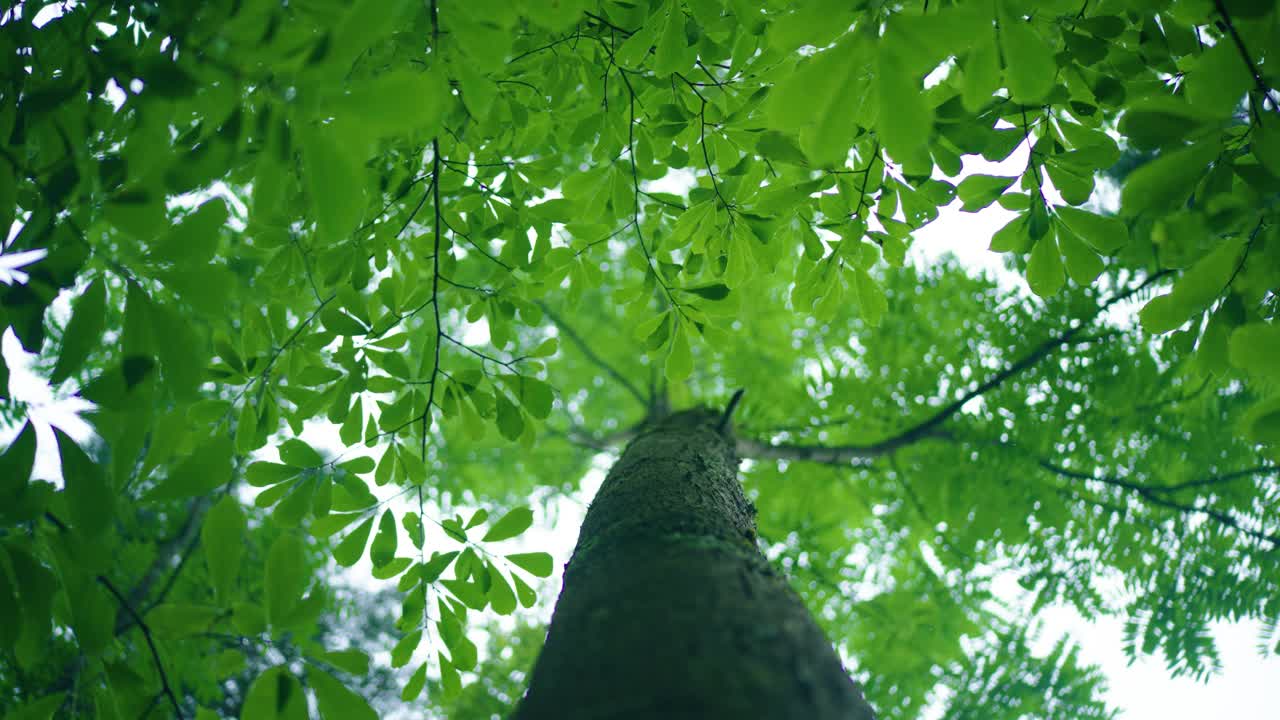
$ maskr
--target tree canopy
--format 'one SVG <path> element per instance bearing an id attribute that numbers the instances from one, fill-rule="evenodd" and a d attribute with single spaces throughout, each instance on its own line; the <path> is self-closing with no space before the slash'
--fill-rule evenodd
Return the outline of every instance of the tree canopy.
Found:
<path id="1" fill-rule="evenodd" d="M 884 718 L 915 718 L 931 703 L 951 718 L 1108 717 L 1099 676 L 1067 641 L 1037 655 L 1028 618 L 1051 603 L 1123 618 L 1131 654 L 1163 653 L 1172 673 L 1205 677 L 1217 668 L 1209 622 L 1260 619 L 1274 654 L 1280 617 L 1280 294 L 1280 12 L 1271 0 L 633 0 L 363 0 L 23 3 L 0 17 L 0 227 L 11 228 L 1 254 L 0 320 L 54 396 L 91 402 L 92 438 L 75 438 L 50 423 L 0 362 L 7 444 L 0 461 L 0 709 L 19 717 L 307 717 L 310 697 L 324 719 L 393 713 L 386 690 L 435 714 L 484 717 L 515 701 L 539 633 L 491 619 L 550 602 L 543 581 L 563 559 L 513 540 L 549 517 L 546 504 L 577 489 L 595 454 L 617 446 L 658 409 L 723 404 L 741 387 L 737 445 L 769 558 L 788 573 Z M 907 261 L 913 234 L 952 204 L 974 213 L 996 204 L 1017 215 L 989 241 L 1032 291 L 1006 288 L 949 260 Z M 396 606 L 372 642 L 350 627 L 372 600 L 334 586 L 334 570 L 360 564 Z M 1021 150 L 1028 162 L 1008 177 L 965 170 L 977 159 L 1002 162 Z M 1018 577 L 1027 607 L 1010 607 L 991 587 L 1000 573 Z M 41 455 L 59 458 L 59 474 L 31 477 Z M 467 629 L 482 626 L 499 638 L 482 651 Z M 302 440 L 305 431 L 331 435 L 332 447 Z"/>

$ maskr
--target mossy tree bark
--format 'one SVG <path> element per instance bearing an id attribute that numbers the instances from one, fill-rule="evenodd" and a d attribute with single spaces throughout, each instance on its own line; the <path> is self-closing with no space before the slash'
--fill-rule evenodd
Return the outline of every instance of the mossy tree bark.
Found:
<path id="1" fill-rule="evenodd" d="M 873 715 L 830 644 L 795 593 L 755 546 L 755 510 L 740 488 L 732 436 L 718 428 L 719 415 L 706 409 L 673 414 L 637 436 L 608 474 L 584 520 L 542 652 L 533 669 L 527 694 L 515 714 L 515 720 L 653 718 L 872 719 Z"/>

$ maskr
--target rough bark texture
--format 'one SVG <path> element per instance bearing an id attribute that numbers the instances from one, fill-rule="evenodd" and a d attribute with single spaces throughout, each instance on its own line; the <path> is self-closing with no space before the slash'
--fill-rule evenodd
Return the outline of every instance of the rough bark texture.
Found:
<path id="1" fill-rule="evenodd" d="M 527 694 L 514 715 L 515 720 L 587 720 L 638 718 L 872 719 L 873 715 L 833 649 L 800 600 L 758 551 L 755 540 L 755 510 L 740 488 L 733 439 L 717 431 L 718 415 L 704 409 L 675 414 L 636 437 L 609 473 L 584 520 L 543 650 L 533 670 Z"/>

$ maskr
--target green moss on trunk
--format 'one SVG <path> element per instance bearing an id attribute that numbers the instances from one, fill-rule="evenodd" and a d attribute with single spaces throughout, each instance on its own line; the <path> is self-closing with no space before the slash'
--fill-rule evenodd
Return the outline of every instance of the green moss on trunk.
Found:
<path id="1" fill-rule="evenodd" d="M 705 409 L 673 414 L 635 439 L 612 469 L 586 515 L 543 650 L 533 670 L 528 693 L 516 713 L 516 720 L 630 718 L 752 718 L 869 719 L 873 715 L 834 651 L 796 595 L 755 547 L 755 510 L 741 490 L 732 440 L 716 430 L 717 415 Z"/>

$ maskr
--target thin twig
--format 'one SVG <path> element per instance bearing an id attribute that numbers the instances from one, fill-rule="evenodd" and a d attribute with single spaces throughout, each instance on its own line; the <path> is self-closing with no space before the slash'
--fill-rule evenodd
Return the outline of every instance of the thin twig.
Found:
<path id="1" fill-rule="evenodd" d="M 108 590 L 116 599 L 119 604 L 132 618 L 143 634 L 160 677 L 163 691 L 173 708 L 176 717 L 181 719 L 185 717 L 180 704 L 170 684 L 150 629 L 147 624 L 118 589 L 107 579 L 99 574 L 95 579 Z"/>
<path id="2" fill-rule="evenodd" d="M 645 407 L 649 406 L 649 400 L 635 385 L 620 372 L 601 357 L 595 351 L 583 338 L 542 300 L 535 300 L 536 304 L 541 308 L 543 312 L 559 329 L 568 339 L 576 345 L 586 358 L 607 373 L 624 389 Z"/>
<path id="3" fill-rule="evenodd" d="M 1171 272 L 1166 270 L 1151 274 L 1142 283 L 1119 294 L 1099 305 L 1093 314 L 1073 327 L 1042 342 L 1023 357 L 970 390 L 926 419 L 889 438 L 869 444 L 837 446 L 819 446 L 784 444 L 775 444 L 740 438 L 737 442 L 739 456 L 761 459 L 778 459 L 801 460 L 829 464 L 845 465 L 855 460 L 870 460 L 925 439 L 949 437 L 941 427 L 968 403 L 997 387 L 1010 378 L 1042 361 L 1059 348 L 1072 342 L 1088 326 L 1111 307 L 1131 297 Z"/>

